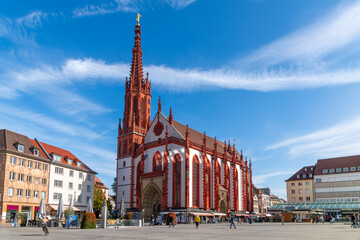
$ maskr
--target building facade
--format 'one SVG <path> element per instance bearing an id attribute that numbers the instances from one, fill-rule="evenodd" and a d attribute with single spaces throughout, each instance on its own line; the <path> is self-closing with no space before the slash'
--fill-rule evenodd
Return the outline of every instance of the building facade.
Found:
<path id="1" fill-rule="evenodd" d="M 95 185 L 100 188 L 101 188 L 101 189 L 104 194 L 106 199 L 109 199 L 109 188 L 107 188 L 103 182 L 96 176 L 95 177 Z"/>
<path id="2" fill-rule="evenodd" d="M 223 213 L 246 211 L 252 211 L 253 202 L 252 189 L 252 176 L 251 161 L 248 162 L 242 153 L 237 151 L 234 144 L 219 141 L 215 138 L 210 137 L 174 120 L 171 108 L 169 115 L 165 116 L 162 111 L 160 98 L 158 104 L 158 110 L 153 120 L 150 120 L 151 108 L 151 84 L 148 73 L 143 78 L 142 51 L 140 41 L 141 28 L 138 23 L 135 27 L 135 42 L 130 74 L 130 78 L 126 79 L 125 92 L 125 104 L 123 122 L 119 121 L 117 165 L 117 198 L 116 203 L 118 209 L 121 199 L 125 200 L 126 208 L 144 210 L 146 217 L 167 209 L 189 209 L 224 212 Z"/>
<path id="3" fill-rule="evenodd" d="M 339 157 L 337 158 L 321 159 L 317 161 L 314 177 L 315 179 L 315 202 L 360 202 L 360 155 L 355 156 Z"/>
<path id="4" fill-rule="evenodd" d="M 25 136 L 8 130 L 2 129 L 0 132 L 0 192 L 1 222 L 3 223 L 12 221 L 18 213 L 23 212 L 28 214 L 28 219 L 34 219 L 37 215 L 41 198 L 48 199 L 49 173 L 51 162 L 34 140 L 32 140 Z"/>
<path id="5" fill-rule="evenodd" d="M 302 168 L 288 179 L 284 182 L 286 182 L 287 194 L 287 202 L 313 202 L 314 200 L 314 176 L 315 166 L 307 166 Z"/>

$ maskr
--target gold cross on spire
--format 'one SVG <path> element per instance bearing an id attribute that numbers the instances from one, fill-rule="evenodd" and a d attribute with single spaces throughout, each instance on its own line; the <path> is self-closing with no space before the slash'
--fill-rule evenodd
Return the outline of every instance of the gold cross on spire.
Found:
<path id="1" fill-rule="evenodd" d="M 139 21 L 141 16 L 138 12 L 137 14 L 137 19 L 136 17 L 137 23 L 137 25 L 140 26 L 140 25 Z"/>

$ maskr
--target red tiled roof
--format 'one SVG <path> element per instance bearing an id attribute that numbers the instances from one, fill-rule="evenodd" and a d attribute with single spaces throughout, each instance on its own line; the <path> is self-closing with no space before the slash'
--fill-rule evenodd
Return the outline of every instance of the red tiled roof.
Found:
<path id="1" fill-rule="evenodd" d="M 42 155 L 47 156 L 45 153 L 36 141 L 32 139 L 28 138 L 29 141 L 32 142 L 33 145 L 38 149 L 40 150 L 38 151 L 40 151 Z"/>
<path id="2" fill-rule="evenodd" d="M 288 179 L 284 182 L 289 181 L 302 180 L 309 179 L 313 179 L 314 176 L 315 166 L 306 166 L 302 168 Z M 305 173 L 306 177 L 304 178 L 303 176 Z M 311 178 L 310 175 L 310 174 L 312 174 Z M 299 175 L 299 178 L 296 176 Z M 317 164 L 316 167 L 317 169 Z M 310 169 L 312 168 L 313 170 Z"/>
<path id="3" fill-rule="evenodd" d="M 340 172 L 336 172 L 336 168 L 341 168 L 341 172 L 340 173 L 344 173 L 342 169 L 348 167 L 348 172 L 344 172 L 346 173 L 351 172 L 360 172 L 358 167 L 360 167 L 360 155 L 355 155 L 353 156 L 349 156 L 333 158 L 323 159 L 319 159 L 317 162 L 316 166 L 315 175 L 336 174 L 340 174 L 338 173 Z M 356 167 L 355 171 L 350 171 L 351 166 L 352 167 Z M 327 169 L 329 173 L 323 173 L 323 169 Z M 328 169 L 334 169 L 334 173 L 330 173 Z"/>
<path id="4" fill-rule="evenodd" d="M 100 180 L 96 175 L 94 180 L 96 184 L 100 187 L 104 189 L 109 189 L 104 185 L 106 184 L 103 184 L 101 180 Z"/>
<path id="5" fill-rule="evenodd" d="M 76 163 L 77 162 L 83 163 L 81 165 L 82 170 L 83 169 L 88 169 L 90 170 L 85 164 L 69 151 L 51 145 L 46 143 L 40 142 L 47 152 L 47 153 L 51 155 L 54 154 L 62 156 L 62 160 L 61 163 L 69 165 L 66 159 L 70 159 L 74 161 L 72 161 L 72 166 L 74 167 L 78 167 Z"/>

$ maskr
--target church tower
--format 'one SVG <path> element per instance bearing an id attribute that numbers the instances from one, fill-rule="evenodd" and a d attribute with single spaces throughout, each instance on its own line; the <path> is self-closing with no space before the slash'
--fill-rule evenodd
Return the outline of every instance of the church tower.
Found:
<path id="1" fill-rule="evenodd" d="M 139 14 L 138 16 L 138 21 L 135 27 L 135 43 L 132 52 L 133 53 L 129 80 L 126 76 L 125 89 L 125 104 L 123 121 L 121 127 L 121 121 L 119 122 L 118 139 L 118 159 L 121 158 L 133 155 L 141 143 L 150 125 L 151 103 L 151 84 L 149 80 L 149 75 L 147 72 L 145 80 L 143 74 L 142 52 L 141 45 L 141 28 L 139 22 Z"/>

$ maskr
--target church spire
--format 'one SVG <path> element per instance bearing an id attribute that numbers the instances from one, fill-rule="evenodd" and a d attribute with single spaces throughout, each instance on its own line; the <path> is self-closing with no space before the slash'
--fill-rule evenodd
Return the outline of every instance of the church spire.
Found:
<path id="1" fill-rule="evenodd" d="M 135 27 L 135 41 L 134 46 L 132 51 L 133 55 L 131 66 L 130 77 L 130 81 L 133 89 L 139 89 L 144 86 L 143 81 L 143 69 L 142 56 L 141 39 L 140 34 L 141 36 L 141 28 L 139 24 L 138 23 Z"/>

